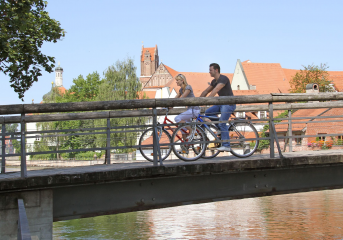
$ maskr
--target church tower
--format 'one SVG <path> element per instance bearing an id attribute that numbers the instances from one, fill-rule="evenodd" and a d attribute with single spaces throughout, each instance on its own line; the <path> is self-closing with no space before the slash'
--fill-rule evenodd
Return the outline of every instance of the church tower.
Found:
<path id="1" fill-rule="evenodd" d="M 60 67 L 60 63 L 58 63 L 58 67 L 55 68 L 55 86 L 58 87 L 62 87 L 63 85 L 63 69 L 64 68 Z"/>
<path id="2" fill-rule="evenodd" d="M 155 72 L 159 65 L 159 62 L 158 49 L 156 44 L 155 47 L 151 48 L 144 48 L 143 44 L 142 46 L 141 55 L 141 70 L 140 79 L 143 85 L 144 85 L 144 83 L 148 81 L 154 72 Z"/>

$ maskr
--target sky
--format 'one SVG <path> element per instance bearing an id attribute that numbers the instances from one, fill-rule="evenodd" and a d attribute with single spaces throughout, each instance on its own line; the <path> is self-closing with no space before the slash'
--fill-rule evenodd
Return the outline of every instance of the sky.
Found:
<path id="1" fill-rule="evenodd" d="M 59 61 L 63 71 L 63 86 L 68 89 L 79 75 L 86 77 L 89 73 L 98 72 L 102 78 L 104 71 L 118 60 L 123 61 L 129 57 L 133 59 L 137 70 L 137 76 L 140 76 L 140 59 L 142 44 L 146 47 L 158 46 L 160 61 L 179 72 L 208 72 L 209 64 L 215 62 L 219 64 L 223 73 L 233 73 L 237 59 L 263 63 L 280 63 L 283 68 L 300 69 L 311 64 L 327 64 L 329 71 L 343 71 L 343 27 L 343 1 L 339 0 L 320 1 L 316 0 L 258 0 L 233 1 L 229 0 L 212 1 L 194 0 L 145 1 L 135 0 L 92 0 L 48 0 L 47 10 L 51 18 L 58 20 L 66 33 L 64 38 L 56 43 L 45 43 L 41 49 L 44 54 L 55 57 L 56 67 Z M 40 103 L 44 94 L 49 92 L 55 77 L 55 73 L 44 73 L 25 94 L 23 102 L 10 86 L 9 77 L 0 72 L 1 85 L 0 105 Z"/>

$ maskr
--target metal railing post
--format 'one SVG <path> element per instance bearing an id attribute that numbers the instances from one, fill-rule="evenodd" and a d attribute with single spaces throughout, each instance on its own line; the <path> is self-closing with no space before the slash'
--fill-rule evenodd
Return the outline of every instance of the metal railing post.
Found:
<path id="1" fill-rule="evenodd" d="M 110 137 L 110 133 L 111 127 L 110 122 L 110 118 L 107 118 L 107 139 L 106 148 L 107 146 L 106 153 L 106 164 L 111 164 L 111 159 L 110 159 L 111 157 L 110 152 L 111 154 L 110 148 L 109 150 L 111 144 L 110 141 L 111 140 Z"/>
<path id="2" fill-rule="evenodd" d="M 19 213 L 18 220 L 18 224 L 17 239 L 20 240 L 31 240 L 31 238 L 28 221 L 24 204 L 23 199 L 18 199 L 18 215 Z"/>
<path id="3" fill-rule="evenodd" d="M 292 135 L 292 124 L 291 117 L 292 115 L 291 110 L 288 110 L 288 116 L 289 120 L 288 121 L 289 125 L 288 132 L 288 136 L 291 137 Z M 289 152 L 292 152 L 292 138 L 289 138 L 288 142 L 289 144 Z"/>
<path id="4" fill-rule="evenodd" d="M 275 127 L 273 116 L 273 104 L 271 101 L 269 104 L 269 112 L 270 110 L 269 117 L 269 121 L 270 121 L 269 125 L 270 129 L 269 129 L 271 141 L 270 144 L 270 157 L 273 158 L 275 157 L 274 148 L 274 140 L 276 143 L 280 158 L 284 158 L 283 157 L 281 149 L 277 135 L 277 133 Z"/>
<path id="5" fill-rule="evenodd" d="M 5 157 L 6 151 L 5 153 L 6 147 L 5 136 L 6 132 L 5 134 L 6 128 L 4 122 L 2 125 L 2 137 L 1 144 L 2 154 L 1 169 L 1 173 L 6 173 L 6 162 Z"/>
<path id="6" fill-rule="evenodd" d="M 26 176 L 27 178 L 27 172 L 26 155 L 26 147 L 25 140 L 26 142 L 25 135 L 26 128 L 25 119 L 25 113 L 22 113 L 21 116 L 21 177 L 25 178 Z"/>
<path id="7" fill-rule="evenodd" d="M 274 158 L 275 157 L 274 150 L 274 134 L 272 125 L 273 117 L 273 103 L 271 102 L 269 102 L 269 129 L 270 145 L 270 158 Z"/>
<path id="8" fill-rule="evenodd" d="M 158 136 L 157 123 L 157 112 L 156 108 L 153 108 L 153 165 L 156 166 L 157 166 L 159 161 L 160 165 L 163 165 L 161 158 L 161 153 Z"/>

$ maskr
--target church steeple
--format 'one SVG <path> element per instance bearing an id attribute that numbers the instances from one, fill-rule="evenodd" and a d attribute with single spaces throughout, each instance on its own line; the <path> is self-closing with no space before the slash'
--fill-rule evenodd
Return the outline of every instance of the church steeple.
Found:
<path id="1" fill-rule="evenodd" d="M 155 47 L 151 48 L 144 48 L 144 45 L 142 45 L 141 56 L 141 77 L 148 77 L 152 75 L 156 70 L 159 65 L 159 62 L 158 49 L 156 44 Z"/>
<path id="2" fill-rule="evenodd" d="M 63 85 L 63 69 L 64 68 L 60 67 L 60 63 L 58 63 L 58 67 L 55 68 L 55 86 L 58 87 L 62 87 Z"/>

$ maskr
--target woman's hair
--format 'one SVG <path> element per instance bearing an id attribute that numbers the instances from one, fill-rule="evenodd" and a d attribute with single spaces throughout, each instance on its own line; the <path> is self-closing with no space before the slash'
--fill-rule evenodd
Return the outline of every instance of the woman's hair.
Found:
<path id="1" fill-rule="evenodd" d="M 174 78 L 177 80 L 181 80 L 179 79 L 183 80 L 183 81 L 186 87 L 188 84 L 186 78 L 183 74 L 179 74 Z"/>

